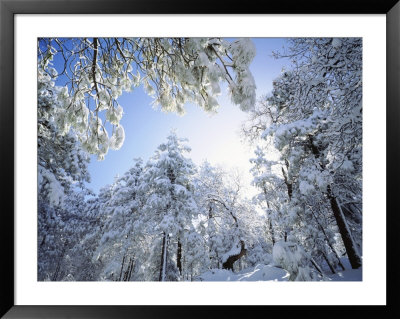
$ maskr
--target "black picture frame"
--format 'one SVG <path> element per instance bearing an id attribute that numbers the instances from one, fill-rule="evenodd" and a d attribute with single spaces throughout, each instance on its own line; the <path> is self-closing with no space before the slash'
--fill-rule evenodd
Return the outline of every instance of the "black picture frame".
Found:
<path id="1" fill-rule="evenodd" d="M 0 288 L 1 292 L 0 303 L 0 315 L 6 318 L 137 318 L 184 317 L 192 318 L 203 317 L 250 317 L 258 315 L 254 310 L 261 311 L 262 315 L 294 315 L 302 317 L 313 317 L 316 312 L 343 318 L 353 317 L 361 315 L 371 315 L 375 318 L 399 316 L 395 293 L 399 280 L 394 271 L 396 254 L 398 255 L 398 239 L 394 234 L 398 219 L 399 205 L 396 199 L 398 188 L 398 178 L 400 118 L 400 66 L 399 62 L 400 52 L 400 3 L 396 0 L 347 0 L 325 1 L 312 0 L 284 1 L 266 1 L 258 3 L 252 0 L 240 5 L 219 1 L 201 1 L 201 6 L 197 6 L 195 2 L 176 0 L 169 1 L 157 0 L 82 0 L 54 0 L 50 1 L 28 0 L 0 0 L 0 19 L 1 23 L 0 48 L 0 125 L 1 134 L 0 179 L 4 187 L 2 191 L 0 240 L 2 248 L 0 254 Z M 14 302 L 14 179 L 15 170 L 14 137 L 14 14 L 44 14 L 131 14 L 228 14 L 304 14 L 385 14 L 387 21 L 386 37 L 387 45 L 387 67 L 386 144 L 387 148 L 386 157 L 387 196 L 386 200 L 387 234 L 387 306 L 312 306 L 271 306 L 101 306 L 16 306 Z M 383 107 L 377 106 L 377 113 Z"/>

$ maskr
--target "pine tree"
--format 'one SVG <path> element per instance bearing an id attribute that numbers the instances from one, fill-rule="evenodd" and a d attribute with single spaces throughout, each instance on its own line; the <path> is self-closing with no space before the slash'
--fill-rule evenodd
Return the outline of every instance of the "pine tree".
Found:
<path id="1" fill-rule="evenodd" d="M 103 205 L 101 214 L 106 216 L 102 230 L 102 235 L 95 253 L 96 257 L 101 259 L 103 271 L 101 276 L 110 280 L 119 281 L 129 281 L 132 277 L 132 273 L 136 260 L 141 258 L 139 240 L 141 236 L 140 228 L 138 227 L 141 217 L 141 208 L 144 204 L 140 194 L 140 189 L 142 181 L 143 165 L 141 158 L 135 159 L 133 167 L 126 172 L 122 177 L 116 179 L 110 190 L 112 194 Z"/>
<path id="2" fill-rule="evenodd" d="M 155 235 L 161 239 L 161 248 L 158 247 L 160 258 L 159 267 L 159 276 L 158 280 L 163 281 L 180 280 L 182 273 L 182 267 L 183 263 L 182 258 L 187 252 L 183 251 L 182 242 L 185 236 L 185 232 L 193 229 L 192 224 L 192 220 L 198 209 L 193 199 L 193 193 L 192 178 L 195 172 L 195 167 L 191 160 L 184 157 L 184 153 L 190 151 L 190 148 L 184 144 L 185 140 L 179 138 L 173 131 L 167 138 L 167 142 L 160 145 L 154 155 L 148 163 L 143 177 L 144 189 L 147 199 L 143 208 L 143 211 L 147 218 L 146 222 L 147 232 Z"/>

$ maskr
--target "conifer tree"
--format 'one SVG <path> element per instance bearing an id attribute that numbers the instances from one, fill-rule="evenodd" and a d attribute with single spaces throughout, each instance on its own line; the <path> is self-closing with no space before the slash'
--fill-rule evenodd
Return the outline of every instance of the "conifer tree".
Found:
<path id="1" fill-rule="evenodd" d="M 172 132 L 167 138 L 167 142 L 160 145 L 154 155 L 147 164 L 143 179 L 144 189 L 147 199 L 142 210 L 146 216 L 147 232 L 154 234 L 162 240 L 157 243 L 162 246 L 157 248 L 160 256 L 158 280 L 163 281 L 179 280 L 182 274 L 183 256 L 189 252 L 183 251 L 182 242 L 185 236 L 185 232 L 193 230 L 192 221 L 194 216 L 198 213 L 198 209 L 193 199 L 193 190 L 192 179 L 195 172 L 195 167 L 191 160 L 183 155 L 191 149 L 183 143 L 187 140 L 178 138 L 176 133 Z"/>

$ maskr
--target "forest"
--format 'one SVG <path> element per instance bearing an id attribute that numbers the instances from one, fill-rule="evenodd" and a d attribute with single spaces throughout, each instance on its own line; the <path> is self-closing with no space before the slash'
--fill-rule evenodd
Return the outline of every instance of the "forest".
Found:
<path id="1" fill-rule="evenodd" d="M 362 38 L 288 38 L 281 50 L 270 52 L 276 60 L 285 59 L 290 62 L 273 81 L 271 92 L 257 97 L 257 84 L 249 68 L 257 52 L 251 39 L 197 38 L 39 38 L 37 48 L 38 136 L 37 281 L 313 281 L 362 280 Z M 226 90 L 233 106 L 244 112 L 246 119 L 240 128 L 242 139 L 254 149 L 248 160 L 251 164 L 252 187 L 256 189 L 255 196 L 249 196 L 245 180 L 235 171 L 205 160 L 199 165 L 192 160 L 190 141 L 173 129 L 160 143 L 150 158 L 135 158 L 129 170 L 96 192 L 90 189 L 91 176 L 88 166 L 94 155 L 101 162 L 111 150 L 118 151 L 126 141 L 121 119 L 128 115 L 119 103 L 121 95 L 143 88 L 162 112 L 179 114 L 185 118 L 185 106 L 191 102 L 207 113 L 218 113 L 219 105 L 218 97 Z"/>

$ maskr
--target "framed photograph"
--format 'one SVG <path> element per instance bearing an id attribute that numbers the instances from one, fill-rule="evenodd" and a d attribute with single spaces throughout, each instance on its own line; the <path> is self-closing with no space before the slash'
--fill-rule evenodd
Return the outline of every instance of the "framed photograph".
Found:
<path id="1" fill-rule="evenodd" d="M 192 317 L 246 315 L 250 306 L 264 306 L 262 311 L 307 316 L 312 305 L 318 311 L 330 311 L 344 317 L 367 311 L 386 316 L 395 314 L 393 260 L 396 240 L 393 234 L 394 221 L 398 152 L 397 144 L 399 111 L 399 25 L 400 5 L 394 0 L 383 3 L 354 1 L 323 4 L 307 1 L 240 8 L 205 2 L 198 9 L 180 1 L 113 1 L 1 1 L 1 115 L 2 143 L 3 219 L 2 288 L 1 314 L 4 318 L 75 317 L 121 318 L 130 317 L 188 316 Z"/>

